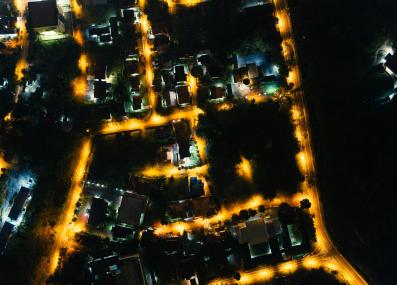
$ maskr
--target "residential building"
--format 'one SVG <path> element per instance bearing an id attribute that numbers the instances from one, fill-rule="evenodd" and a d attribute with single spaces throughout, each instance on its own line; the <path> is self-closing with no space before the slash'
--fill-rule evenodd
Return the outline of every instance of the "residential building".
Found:
<path id="1" fill-rule="evenodd" d="M 392 54 L 390 53 L 386 56 L 385 60 L 386 60 L 384 64 L 386 70 L 390 75 L 394 75 L 394 77 L 397 73 L 397 53 Z"/>
<path id="2" fill-rule="evenodd" d="M 0 254 L 1 256 L 4 252 L 8 241 L 14 229 L 14 225 L 8 222 L 5 222 L 0 232 Z"/>
<path id="3" fill-rule="evenodd" d="M 29 189 L 25 187 L 21 187 L 21 188 L 16 197 L 14 200 L 13 205 L 9 213 L 9 216 L 8 216 L 11 220 L 16 221 L 19 217 L 28 198 L 30 194 L 30 189 Z"/>
<path id="4" fill-rule="evenodd" d="M 88 224 L 91 226 L 96 227 L 104 225 L 106 217 L 107 210 L 108 204 L 104 199 L 98 198 L 93 198 L 90 210 L 89 211 L 89 217 Z"/>
<path id="5" fill-rule="evenodd" d="M 121 203 L 118 211 L 117 222 L 122 223 L 136 227 L 138 227 L 143 221 L 145 213 L 148 203 L 148 197 L 140 195 L 127 191 L 125 191 L 122 197 Z"/>

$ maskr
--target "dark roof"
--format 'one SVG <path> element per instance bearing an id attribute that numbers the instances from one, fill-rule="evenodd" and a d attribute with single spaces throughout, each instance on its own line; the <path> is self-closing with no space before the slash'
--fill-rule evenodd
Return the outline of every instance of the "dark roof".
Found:
<path id="1" fill-rule="evenodd" d="M 104 43 L 108 43 L 112 41 L 112 36 L 109 34 L 105 34 L 107 35 L 100 35 L 100 42 Z"/>
<path id="2" fill-rule="evenodd" d="M 103 199 L 99 198 L 94 198 L 91 205 L 90 213 L 88 222 L 89 224 L 90 225 L 95 227 L 104 224 L 106 216 L 107 206 L 108 206 L 107 202 Z"/>
<path id="3" fill-rule="evenodd" d="M 192 198 L 196 198 L 201 196 L 204 195 L 204 184 L 201 180 L 196 177 L 190 177 L 190 182 L 189 191 L 190 195 Z"/>
<path id="4" fill-rule="evenodd" d="M 106 98 L 107 94 L 107 83 L 103 81 L 95 81 L 94 84 L 94 97 L 99 99 L 103 99 Z"/>
<path id="5" fill-rule="evenodd" d="M 58 14 L 56 6 L 56 0 L 44 0 L 42 1 L 38 1 L 28 2 L 28 7 L 30 20 L 32 28 L 38 28 L 52 26 L 57 26 L 57 18 Z"/>
<path id="6" fill-rule="evenodd" d="M 182 247 L 182 245 L 181 241 L 179 237 L 171 237 L 162 240 L 162 244 L 161 247 L 163 251 L 164 252 L 169 255 L 172 255 L 177 253 L 181 251 Z"/>
<path id="7" fill-rule="evenodd" d="M 174 130 L 177 143 L 178 143 L 179 149 L 180 158 L 182 159 L 186 157 L 190 157 L 190 153 L 189 149 L 190 145 L 190 141 L 191 131 L 189 126 L 187 122 L 183 120 L 181 120 L 173 123 Z"/>
<path id="8" fill-rule="evenodd" d="M 123 15 L 124 21 L 127 21 L 131 23 L 134 21 L 135 15 L 135 11 L 132 9 L 123 9 Z"/>
<path id="9" fill-rule="evenodd" d="M 135 91 L 138 91 L 140 87 L 140 75 L 131 77 L 128 79 L 130 84 L 131 89 Z"/>
<path id="10" fill-rule="evenodd" d="M 22 210 L 26 200 L 28 198 L 30 190 L 28 188 L 22 187 L 21 188 L 17 195 L 15 199 L 12 207 L 9 214 L 9 218 L 12 220 L 17 220 Z"/>
<path id="11" fill-rule="evenodd" d="M 117 37 L 118 35 L 118 22 L 117 17 L 110 17 L 109 20 L 110 25 L 111 29 L 111 33 L 112 37 Z"/>
<path id="12" fill-rule="evenodd" d="M 139 74 L 139 61 L 136 59 L 132 59 L 134 60 L 125 60 L 124 67 L 124 71 L 126 76 L 132 75 L 136 75 Z"/>
<path id="13" fill-rule="evenodd" d="M 14 225 L 8 222 L 5 222 L 0 232 L 0 254 L 4 254 L 3 253 L 5 249 L 9 238 L 12 233 L 13 229 L 14 229 Z"/>
<path id="14" fill-rule="evenodd" d="M 193 199 L 192 200 L 192 204 L 193 212 L 195 217 L 204 217 L 211 216 L 216 210 L 216 206 L 214 201 L 211 197 L 205 196 Z"/>
<path id="15" fill-rule="evenodd" d="M 183 65 L 177 65 L 179 66 L 175 66 L 175 78 L 176 82 L 184 82 L 186 81 L 186 77 L 187 75 L 185 74 L 184 67 Z"/>
<path id="16" fill-rule="evenodd" d="M 389 68 L 393 73 L 397 74 L 397 53 L 392 55 L 392 54 L 389 53 L 386 57 L 385 60 L 386 58 L 385 66 Z"/>
<path id="17" fill-rule="evenodd" d="M 121 262 L 121 274 L 117 275 L 115 278 L 115 283 L 118 285 L 133 285 L 144 284 L 142 275 L 139 263 L 136 259 L 132 258 L 127 258 L 129 259 L 123 259 Z"/>
<path id="18" fill-rule="evenodd" d="M 140 110 L 142 107 L 142 98 L 139 96 L 134 96 L 133 99 L 133 109 L 136 110 Z"/>
<path id="19" fill-rule="evenodd" d="M 131 234 L 133 233 L 133 230 L 129 228 L 116 225 L 112 227 L 112 233 L 113 239 L 126 238 Z"/>
<path id="20" fill-rule="evenodd" d="M 107 67 L 105 63 L 101 60 L 98 59 L 95 63 L 94 66 L 94 73 L 95 79 L 100 79 L 104 80 L 106 76 L 106 71 Z"/>
<path id="21" fill-rule="evenodd" d="M 187 104 L 191 104 L 191 98 L 188 87 L 187 85 L 176 86 L 176 91 L 178 95 L 178 104 L 180 105 Z"/>
<path id="22" fill-rule="evenodd" d="M 119 262 L 119 257 L 116 255 L 109 255 L 111 256 L 107 256 L 96 259 L 91 262 L 90 262 L 89 266 L 91 270 L 94 283 L 95 284 L 111 284 L 114 275 L 116 275 L 120 273 Z"/>
<path id="23" fill-rule="evenodd" d="M 117 216 L 118 221 L 124 223 L 129 224 L 134 226 L 138 226 L 140 224 L 141 216 L 145 212 L 148 201 L 146 197 L 130 192 L 124 192 L 122 199 L 121 204 L 118 210 L 118 218 Z"/>
<path id="24" fill-rule="evenodd" d="M 225 92 L 224 88 L 215 86 L 214 85 L 211 89 L 211 99 L 220 99 L 224 97 L 225 96 Z"/>
<path id="25" fill-rule="evenodd" d="M 233 71 L 233 74 L 234 82 L 241 82 L 244 80 L 242 79 L 248 78 L 248 71 L 247 67 L 242 67 Z"/>

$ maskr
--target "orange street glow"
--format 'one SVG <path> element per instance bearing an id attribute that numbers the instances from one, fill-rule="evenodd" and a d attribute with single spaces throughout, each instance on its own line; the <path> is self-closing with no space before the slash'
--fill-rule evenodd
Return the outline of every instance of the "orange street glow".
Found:
<path id="1" fill-rule="evenodd" d="M 22 58 L 17 62 L 15 70 L 16 81 L 21 81 L 24 77 L 24 70 L 28 69 L 27 68 L 27 61 L 23 58 Z"/>
<path id="2" fill-rule="evenodd" d="M 4 154 L 0 153 L 0 177 L 3 173 L 2 169 L 8 169 L 10 166 L 4 159 L 3 155 Z"/>
<path id="3" fill-rule="evenodd" d="M 281 273 L 284 274 L 292 273 L 297 270 L 298 266 L 298 264 L 296 260 L 293 260 L 280 264 L 278 268 Z"/>
<path id="4" fill-rule="evenodd" d="M 241 161 L 236 167 L 237 174 L 242 177 L 243 177 L 249 181 L 252 181 L 253 177 L 253 171 L 252 166 L 250 161 L 245 158 L 246 157 L 241 156 Z"/>
<path id="5" fill-rule="evenodd" d="M 27 6 L 27 2 L 29 1 L 25 0 L 14 0 L 13 3 L 15 7 L 19 13 L 19 14 L 23 14 Z"/>
<path id="6" fill-rule="evenodd" d="M 72 83 L 73 92 L 76 97 L 84 97 L 86 94 L 88 88 L 88 84 L 87 80 L 85 76 L 80 76 L 73 80 Z"/>
<path id="7" fill-rule="evenodd" d="M 77 0 L 71 0 L 71 5 L 74 16 L 79 19 L 80 18 L 83 16 L 83 9 L 82 5 L 79 4 Z"/>
<path id="8" fill-rule="evenodd" d="M 87 70 L 89 66 L 89 62 L 88 57 L 85 53 L 81 54 L 79 59 L 78 62 L 78 66 L 80 70 L 83 74 L 86 74 L 87 72 Z"/>
<path id="9" fill-rule="evenodd" d="M 77 43 L 78 44 L 81 46 L 85 45 L 84 44 L 84 37 L 80 29 L 79 29 L 75 31 L 74 30 L 73 37 Z"/>
<path id="10" fill-rule="evenodd" d="M 84 228 L 80 225 L 78 225 L 74 228 L 69 227 L 74 215 L 75 206 L 80 196 L 83 189 L 82 183 L 91 152 L 92 142 L 90 139 L 86 139 L 83 143 L 82 148 L 80 152 L 74 174 L 72 178 L 71 187 L 65 206 L 61 221 L 59 223 L 56 227 L 55 246 L 52 255 L 50 259 L 50 265 L 49 267 L 51 275 L 56 269 L 58 264 L 58 260 L 60 253 L 61 248 L 68 245 L 64 243 L 71 243 L 75 233 Z M 71 233 L 70 230 L 74 230 Z"/>

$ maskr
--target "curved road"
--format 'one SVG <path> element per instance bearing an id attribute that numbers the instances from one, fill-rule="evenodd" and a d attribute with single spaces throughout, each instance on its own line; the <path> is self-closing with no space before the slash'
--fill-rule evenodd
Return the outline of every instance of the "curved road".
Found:
<path id="1" fill-rule="evenodd" d="M 334 270 L 338 271 L 349 284 L 360 284 L 364 285 L 368 284 L 364 279 L 353 267 L 339 252 L 333 243 L 326 229 L 321 202 L 315 180 L 316 175 L 315 160 L 311 141 L 311 137 L 308 113 L 302 86 L 302 77 L 300 72 L 295 42 L 293 36 L 291 23 L 288 12 L 288 8 L 286 0 L 274 0 L 274 2 L 276 16 L 279 20 L 278 27 L 283 40 L 283 52 L 290 71 L 290 75 L 288 79 L 294 85 L 293 108 L 298 114 L 293 115 L 295 126 L 301 131 L 300 142 L 301 151 L 299 159 L 301 170 L 305 177 L 305 181 L 302 186 L 303 193 L 311 200 L 314 217 L 317 237 L 318 241 L 316 245 L 316 253 L 330 260 L 335 266 Z"/>

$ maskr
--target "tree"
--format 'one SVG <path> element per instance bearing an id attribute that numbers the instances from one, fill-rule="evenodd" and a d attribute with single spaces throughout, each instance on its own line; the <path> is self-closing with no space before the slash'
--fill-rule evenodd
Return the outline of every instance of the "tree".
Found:
<path id="1" fill-rule="evenodd" d="M 239 213 L 239 218 L 242 220 L 247 220 L 249 217 L 250 216 L 248 210 L 241 210 Z"/>
<path id="2" fill-rule="evenodd" d="M 237 271 L 234 275 L 234 279 L 238 281 L 241 279 L 241 274 L 238 272 Z"/>
<path id="3" fill-rule="evenodd" d="M 258 212 L 254 209 L 249 209 L 248 212 L 250 217 L 254 217 L 257 213 Z"/>
<path id="4" fill-rule="evenodd" d="M 264 213 L 266 209 L 264 205 L 260 205 L 258 208 L 258 210 L 260 213 Z"/>
<path id="5" fill-rule="evenodd" d="M 304 199 L 300 201 L 300 205 L 301 209 L 309 209 L 311 206 L 311 201 L 310 203 L 309 199 Z"/>
<path id="6" fill-rule="evenodd" d="M 232 221 L 233 223 L 237 223 L 239 220 L 239 215 L 235 214 L 233 214 L 232 217 Z"/>

